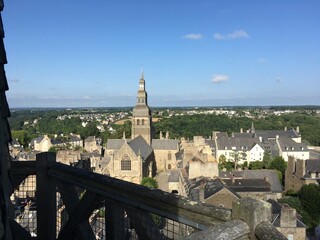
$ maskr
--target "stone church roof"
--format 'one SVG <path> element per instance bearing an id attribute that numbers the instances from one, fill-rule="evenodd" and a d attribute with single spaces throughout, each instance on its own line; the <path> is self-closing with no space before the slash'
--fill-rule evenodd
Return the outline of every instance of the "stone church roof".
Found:
<path id="1" fill-rule="evenodd" d="M 135 153 L 136 155 L 140 154 L 142 158 L 142 159 L 146 159 L 149 155 L 150 156 L 153 151 L 153 150 L 150 146 L 145 140 L 142 136 L 139 136 L 127 142 L 130 147 Z"/>
<path id="2" fill-rule="evenodd" d="M 150 155 L 153 151 L 152 147 L 146 142 L 142 136 L 139 136 L 131 140 L 119 139 L 108 139 L 106 149 L 111 149 L 116 150 L 120 149 L 127 140 L 127 143 L 130 147 L 135 153 L 137 156 L 140 152 L 142 158 L 145 159 Z"/>
<path id="3" fill-rule="evenodd" d="M 120 147 L 124 144 L 125 140 L 123 139 L 109 139 L 107 140 L 106 149 L 120 149 Z"/>
<path id="4" fill-rule="evenodd" d="M 179 148 L 178 143 L 179 145 L 179 141 L 178 140 L 168 139 L 153 139 L 152 142 L 152 148 L 155 150 L 177 150 Z"/>

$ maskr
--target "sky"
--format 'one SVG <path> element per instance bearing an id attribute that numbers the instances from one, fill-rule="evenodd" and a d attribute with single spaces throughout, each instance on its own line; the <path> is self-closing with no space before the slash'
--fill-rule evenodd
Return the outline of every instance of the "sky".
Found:
<path id="1" fill-rule="evenodd" d="M 52 1 L 33 0 L 6 0 L 2 17 L 5 33 L 4 41 L 7 53 L 8 63 L 5 67 L 10 90 L 6 93 L 10 107 L 111 107 L 134 106 L 142 69 L 144 73 L 150 106 L 252 106 L 291 105 L 320 105 L 320 0 L 303 1 L 299 0 L 244 0 L 240 1 L 222 0 L 59 0 Z"/>

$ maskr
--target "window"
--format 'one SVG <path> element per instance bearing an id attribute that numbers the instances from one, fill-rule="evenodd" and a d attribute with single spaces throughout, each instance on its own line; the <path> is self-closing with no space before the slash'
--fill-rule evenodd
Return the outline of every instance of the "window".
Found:
<path id="1" fill-rule="evenodd" d="M 140 121 L 141 120 L 137 119 L 137 125 L 140 125 Z"/>
<path id="2" fill-rule="evenodd" d="M 128 155 L 124 155 L 121 161 L 121 170 L 128 171 L 132 170 L 131 169 L 131 161 L 129 156 Z"/>
<path id="3" fill-rule="evenodd" d="M 170 151 L 168 154 L 168 160 L 172 161 L 170 160 L 172 160 L 172 155 Z"/>
<path id="4" fill-rule="evenodd" d="M 143 118 L 142 120 L 142 125 L 144 125 L 144 121 L 145 122 Z"/>

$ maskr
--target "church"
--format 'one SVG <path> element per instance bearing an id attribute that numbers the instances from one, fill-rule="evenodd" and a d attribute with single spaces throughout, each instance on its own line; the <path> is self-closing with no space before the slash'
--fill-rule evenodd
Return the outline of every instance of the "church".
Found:
<path id="1" fill-rule="evenodd" d="M 177 169 L 177 157 L 180 151 L 180 146 L 178 140 L 169 139 L 169 134 L 167 133 L 165 139 L 160 132 L 160 139 L 153 139 L 152 118 L 151 111 L 148 105 L 148 97 L 145 86 L 145 82 L 143 72 L 139 81 L 139 86 L 137 94 L 137 101 L 135 106 L 133 109 L 132 122 L 131 139 L 126 139 L 125 136 L 121 139 L 108 139 L 105 151 L 105 159 L 107 160 L 107 164 L 103 173 L 109 174 L 112 177 L 139 184 L 144 177 L 154 177 L 157 172 L 174 169 Z"/>

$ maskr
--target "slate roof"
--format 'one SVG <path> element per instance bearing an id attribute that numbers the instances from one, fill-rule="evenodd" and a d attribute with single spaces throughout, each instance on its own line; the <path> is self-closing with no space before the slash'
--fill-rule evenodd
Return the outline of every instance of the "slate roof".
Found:
<path id="1" fill-rule="evenodd" d="M 282 204 L 272 199 L 270 199 L 266 201 L 271 204 L 272 219 L 271 222 L 275 227 L 280 227 L 280 220 L 281 214 Z M 302 219 L 300 215 L 298 214 L 296 214 L 297 223 L 297 227 L 301 227 L 306 228 L 308 227 L 302 222 Z"/>
<path id="2" fill-rule="evenodd" d="M 79 136 L 75 135 L 71 135 L 68 140 L 68 142 L 75 142 L 82 141 L 82 140 Z"/>
<path id="3" fill-rule="evenodd" d="M 314 159 L 312 160 L 306 160 L 306 172 L 318 172 L 319 174 L 320 170 L 320 159 Z"/>
<path id="4" fill-rule="evenodd" d="M 229 178 L 233 177 L 238 178 L 242 178 L 243 174 L 243 171 L 219 171 L 219 178 L 226 179 L 224 178 Z"/>
<path id="5" fill-rule="evenodd" d="M 232 189 L 237 192 L 271 192 L 271 190 L 270 183 L 266 181 L 263 179 L 234 179 L 234 183 L 232 180 L 233 179 L 224 179 L 224 182 Z"/>
<path id="6" fill-rule="evenodd" d="M 181 171 L 177 170 L 173 170 L 169 172 L 171 173 L 170 174 L 168 178 L 168 182 L 179 182 L 179 172 Z"/>
<path id="7" fill-rule="evenodd" d="M 217 138 L 218 151 L 219 150 L 240 150 L 238 151 L 245 150 L 249 150 L 257 144 L 258 144 L 262 147 L 263 147 L 258 138 L 243 138 L 231 137 L 225 138 L 227 137 L 223 137 L 221 138 Z"/>
<path id="8" fill-rule="evenodd" d="M 139 136 L 127 142 L 130 147 L 135 153 L 137 156 L 140 152 L 142 159 L 146 159 L 153 151 L 153 150 L 150 146 L 145 140 L 142 136 L 139 135 Z"/>
<path id="9" fill-rule="evenodd" d="M 281 151 L 290 152 L 303 151 L 307 152 L 309 151 L 306 144 L 304 143 L 298 143 L 293 140 L 290 138 L 281 138 L 281 136 L 278 140 L 280 147 L 283 150 Z"/>
<path id="10" fill-rule="evenodd" d="M 106 149 L 120 149 L 123 144 L 124 144 L 125 140 L 123 139 L 109 139 L 107 140 Z"/>
<path id="11" fill-rule="evenodd" d="M 258 138 L 260 136 L 265 139 L 275 139 L 278 134 L 279 137 L 288 138 L 296 138 L 300 136 L 299 132 L 298 134 L 294 129 L 289 129 L 288 131 L 280 130 L 257 130 L 256 129 L 255 134 Z"/>
<path id="12" fill-rule="evenodd" d="M 227 185 L 226 185 L 224 181 L 218 178 L 215 179 L 211 181 L 208 181 L 205 186 L 205 190 L 204 195 L 205 199 L 209 198 L 210 197 L 224 188 L 228 189 L 229 191 L 239 198 L 241 198 L 241 196 L 237 194 L 234 190 Z"/>
<path id="13" fill-rule="evenodd" d="M 272 192 L 276 192 L 281 193 L 283 192 L 282 186 L 279 180 L 278 175 L 276 170 L 260 169 L 262 170 L 244 170 L 243 172 L 243 176 L 241 176 L 245 179 L 264 179 L 264 177 L 267 177 L 270 184 L 271 190 Z"/>
<path id="14" fill-rule="evenodd" d="M 179 142 L 178 140 L 168 139 L 153 139 L 152 142 L 152 148 L 155 150 L 178 150 L 179 148 Z"/>
<path id="15" fill-rule="evenodd" d="M 188 197 L 192 199 L 192 200 L 199 201 L 199 189 L 201 184 L 203 183 L 204 185 L 204 199 L 206 199 L 212 196 L 217 193 L 224 188 L 228 189 L 231 193 L 235 195 L 236 197 L 241 198 L 241 196 L 237 194 L 234 190 L 227 185 L 225 184 L 223 180 L 217 178 L 215 179 L 211 179 L 203 177 L 198 177 L 200 178 L 196 178 L 189 180 L 188 184 L 189 192 Z"/>

